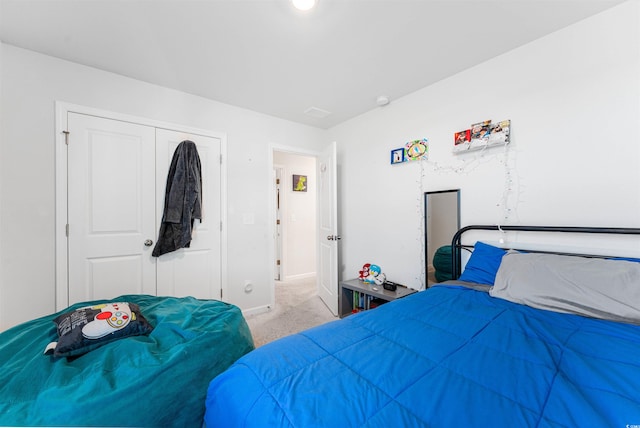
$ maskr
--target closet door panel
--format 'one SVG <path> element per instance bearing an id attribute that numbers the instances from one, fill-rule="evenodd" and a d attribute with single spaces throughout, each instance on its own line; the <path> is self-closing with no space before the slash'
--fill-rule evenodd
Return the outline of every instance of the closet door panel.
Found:
<path id="1" fill-rule="evenodd" d="M 155 236 L 155 130 L 151 127 L 88 115 L 68 113 L 69 140 L 68 153 L 68 216 L 69 304 L 96 299 L 110 299 L 122 294 L 156 294 L 155 260 L 151 257 L 151 247 L 145 245 L 145 241 Z"/>
<path id="2" fill-rule="evenodd" d="M 182 140 L 191 140 L 196 144 L 201 163 L 202 181 L 202 221 L 195 220 L 190 248 L 185 248 L 160 256 L 157 261 L 157 286 L 159 295 L 190 296 L 206 299 L 221 299 L 221 167 L 220 162 L 221 140 L 217 138 L 161 129 L 156 129 L 157 162 L 156 219 L 159 228 L 162 219 L 168 170 L 175 150 Z"/>

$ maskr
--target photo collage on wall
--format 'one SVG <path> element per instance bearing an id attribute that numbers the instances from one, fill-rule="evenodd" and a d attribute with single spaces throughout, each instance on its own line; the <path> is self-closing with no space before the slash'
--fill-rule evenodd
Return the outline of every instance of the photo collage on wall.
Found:
<path id="1" fill-rule="evenodd" d="M 505 120 L 495 123 L 490 120 L 485 121 L 472 124 L 470 129 L 457 132 L 454 135 L 454 153 L 476 150 L 491 146 L 508 144 L 510 141 L 510 120 Z"/>
<path id="2" fill-rule="evenodd" d="M 428 139 L 421 139 L 419 140 L 413 140 L 408 142 L 402 147 L 391 150 L 391 164 L 397 164 L 409 161 L 414 161 L 428 158 Z"/>

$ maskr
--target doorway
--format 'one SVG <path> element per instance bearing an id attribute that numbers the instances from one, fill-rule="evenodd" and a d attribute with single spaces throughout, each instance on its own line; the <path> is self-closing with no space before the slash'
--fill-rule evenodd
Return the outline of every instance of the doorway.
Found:
<path id="1" fill-rule="evenodd" d="M 317 270 L 316 263 L 316 191 L 317 187 L 315 182 L 316 172 L 316 157 L 310 155 L 273 150 L 275 226 L 274 243 L 274 280 L 279 281 L 285 281 L 315 278 Z"/>
<path id="2" fill-rule="evenodd" d="M 269 229 L 274 240 L 282 239 L 282 256 L 280 260 L 280 279 L 298 279 L 315 275 L 317 294 L 332 314 L 337 316 L 338 298 L 338 286 L 337 265 L 339 240 L 337 216 L 337 189 L 336 142 L 331 142 L 321 151 L 306 151 L 298 148 L 272 145 L 269 150 L 269 175 L 275 178 L 274 165 L 283 165 L 282 178 L 279 183 L 280 190 L 278 199 L 275 182 L 271 187 L 269 199 L 271 203 Z M 275 304 L 275 290 L 276 282 L 272 278 L 270 286 L 270 307 Z M 280 203 L 280 237 L 276 232 L 276 202 Z M 276 265 L 275 251 L 272 250 L 270 260 Z M 275 241 L 272 249 L 277 248 Z M 279 156 L 296 160 L 283 159 Z M 302 169 L 304 164 L 307 169 Z"/>

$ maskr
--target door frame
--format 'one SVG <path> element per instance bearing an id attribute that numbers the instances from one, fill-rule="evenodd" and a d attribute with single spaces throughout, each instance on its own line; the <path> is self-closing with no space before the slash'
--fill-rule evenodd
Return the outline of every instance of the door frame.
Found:
<path id="1" fill-rule="evenodd" d="M 283 274 L 282 268 L 283 266 L 283 222 L 277 223 L 279 217 L 281 217 L 281 212 L 280 207 L 282 206 L 283 188 L 284 166 L 276 164 L 274 164 L 273 171 L 273 178 L 272 182 L 274 195 L 275 199 L 274 204 L 274 210 L 277 215 L 275 215 L 274 220 L 276 223 L 274 227 L 274 239 L 275 243 L 274 250 L 274 281 L 282 280 Z M 275 182 L 279 179 L 279 183 Z M 281 262 L 278 264 L 278 259 Z"/>
<path id="2" fill-rule="evenodd" d="M 269 145 L 268 164 L 268 169 L 269 177 L 272 177 L 275 166 L 273 152 L 280 152 L 310 157 L 316 159 L 323 153 L 320 151 L 312 150 L 308 150 L 297 147 L 288 146 L 270 143 Z M 275 301 L 275 250 L 274 245 L 270 245 L 269 259 L 271 268 L 269 286 L 270 293 L 269 304 L 266 310 L 274 307 Z M 268 236 L 272 236 L 274 240 L 276 239 L 275 220 L 276 222 L 275 209 L 275 186 L 270 186 L 269 205 L 269 217 Z M 318 262 L 316 257 L 316 274 L 318 271 Z M 318 171 L 316 171 L 316 177 L 313 178 L 317 182 Z M 282 267 L 281 272 L 282 275 Z"/>
<path id="3" fill-rule="evenodd" d="M 220 202 L 221 216 L 220 236 L 221 240 L 221 287 L 223 296 L 227 296 L 227 168 L 227 134 L 223 133 L 125 114 L 78 105 L 56 100 L 55 105 L 55 301 L 56 312 L 66 308 L 69 304 L 68 287 L 68 250 L 66 233 L 68 218 L 67 170 L 68 166 L 66 143 L 67 117 L 69 113 L 76 113 L 159 128 L 216 138 L 221 141 L 221 183 L 221 198 Z"/>

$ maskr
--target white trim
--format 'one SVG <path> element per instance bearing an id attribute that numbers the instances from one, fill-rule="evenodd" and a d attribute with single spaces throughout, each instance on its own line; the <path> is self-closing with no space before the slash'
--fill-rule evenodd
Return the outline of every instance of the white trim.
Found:
<path id="1" fill-rule="evenodd" d="M 317 272 L 310 272 L 306 273 L 287 276 L 283 279 L 280 281 L 285 281 L 300 280 L 310 278 L 317 276 Z"/>
<path id="2" fill-rule="evenodd" d="M 253 308 L 242 310 L 243 317 L 247 317 L 261 314 L 272 311 L 273 305 L 262 305 L 264 306 L 260 306 Z"/>
<path id="3" fill-rule="evenodd" d="M 63 132 L 67 129 L 67 116 L 68 111 L 65 105 L 56 102 L 55 121 L 56 125 L 55 136 L 55 248 L 55 304 L 56 312 L 68 307 L 69 298 L 68 293 L 68 251 L 66 234 L 65 232 L 68 219 L 67 190 L 67 154 L 65 142 L 65 136 Z"/>
<path id="4" fill-rule="evenodd" d="M 274 247 L 274 255 L 273 261 L 274 263 L 279 256 L 281 262 L 280 267 L 280 272 L 278 280 L 282 280 L 285 275 L 282 267 L 286 265 L 284 250 L 284 238 L 286 235 L 285 223 L 281 217 L 280 221 L 280 234 L 278 238 L 275 228 L 276 218 L 274 218 L 274 230 L 273 239 L 276 244 Z M 284 183 L 284 179 L 286 171 L 285 165 L 275 164 L 273 165 L 272 180 L 273 192 L 272 196 L 275 200 L 277 189 L 280 188 L 280 197 L 279 195 L 280 206 L 282 207 L 286 195 Z M 273 265 L 274 273 L 278 268 L 276 262 Z M 279 187 L 275 182 L 277 178 L 280 178 L 280 182 Z M 279 254 L 275 251 L 276 247 L 280 249 Z M 276 280 L 276 275 L 274 274 L 272 279 Z M 274 204 L 274 212 L 277 211 Z"/>
<path id="5" fill-rule="evenodd" d="M 281 145 L 277 144 L 270 144 L 269 146 L 271 154 L 274 151 L 282 152 L 300 155 L 304 155 L 312 157 L 319 157 L 322 153 L 321 151 L 305 149 L 297 148 L 297 147 Z M 270 160 L 273 164 L 273 157 L 271 156 Z"/>
<path id="6" fill-rule="evenodd" d="M 221 257 L 221 290 L 224 297 L 228 296 L 227 284 L 228 280 L 227 262 L 227 134 L 140 117 L 63 102 L 56 100 L 55 105 L 55 181 L 55 293 L 56 299 L 55 306 L 57 311 L 64 309 L 69 305 L 68 290 L 68 254 L 66 232 L 66 225 L 68 220 L 67 189 L 67 152 L 64 132 L 68 128 L 67 117 L 70 112 L 100 117 L 179 132 L 216 138 L 221 141 L 220 151 L 221 155 L 220 183 L 221 191 L 220 199 L 221 219 L 220 241 Z"/>

